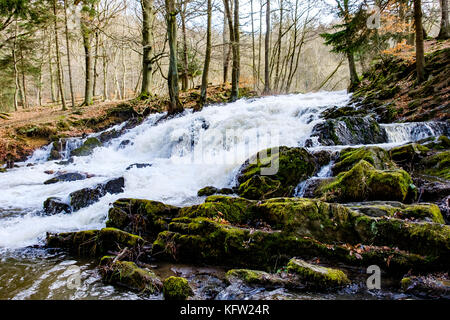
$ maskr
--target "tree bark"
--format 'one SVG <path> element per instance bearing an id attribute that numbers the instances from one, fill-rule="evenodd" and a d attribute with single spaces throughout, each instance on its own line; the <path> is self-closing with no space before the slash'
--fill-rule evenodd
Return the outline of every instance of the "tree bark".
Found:
<path id="1" fill-rule="evenodd" d="M 280 0 L 280 20 L 278 32 L 278 39 L 277 58 L 276 67 L 275 80 L 274 87 L 277 92 L 278 90 L 279 83 L 280 61 L 281 54 L 282 40 L 282 33 L 283 13 L 283 0 Z"/>
<path id="2" fill-rule="evenodd" d="M 448 0 L 440 0 L 441 12 L 441 17 L 440 30 L 437 39 L 443 39 L 441 40 L 449 39 L 450 37 L 450 28 L 448 8 Z"/>
<path id="3" fill-rule="evenodd" d="M 62 77 L 63 79 L 62 71 L 60 55 L 59 48 L 59 39 L 58 35 L 57 16 L 57 0 L 53 0 L 54 25 L 55 39 L 55 47 L 57 67 L 57 74 L 58 86 L 60 94 L 61 102 L 62 106 L 62 110 L 67 110 L 65 99 L 64 91 L 64 87 Z"/>
<path id="4" fill-rule="evenodd" d="M 71 64 L 70 46 L 69 35 L 68 23 L 67 12 L 67 0 L 64 0 L 64 11 L 65 29 L 65 33 L 67 52 L 67 58 L 69 77 L 69 82 L 71 98 L 72 108 L 76 107 L 75 106 L 75 99 L 74 95 L 73 82 Z"/>
<path id="5" fill-rule="evenodd" d="M 92 64 L 91 31 L 88 25 L 88 21 L 87 13 L 82 13 L 80 20 L 81 33 L 82 35 L 84 52 L 85 60 L 85 89 L 84 100 L 83 105 L 91 105 L 93 102 L 93 89 L 92 82 L 93 78 L 92 73 Z"/>
<path id="6" fill-rule="evenodd" d="M 142 66 L 142 85 L 140 95 L 141 98 L 147 98 L 151 95 L 152 75 L 153 69 L 151 60 L 153 51 L 152 42 L 153 42 L 152 35 L 152 29 L 155 15 L 154 6 L 153 0 L 141 0 L 141 3 L 143 15 L 142 42 L 143 49 Z"/>
<path id="7" fill-rule="evenodd" d="M 182 33 L 182 43 L 183 47 L 182 52 L 182 65 L 183 69 L 181 75 L 182 91 L 186 91 L 188 88 L 188 50 L 187 45 L 186 24 L 186 14 L 187 2 L 186 0 L 181 3 L 182 8 L 180 12 L 181 21 Z"/>
<path id="8" fill-rule="evenodd" d="M 173 115 L 181 112 L 184 110 L 179 100 L 178 72 L 177 65 L 177 52 L 176 43 L 177 39 L 176 34 L 176 17 L 177 13 L 175 9 L 175 5 L 174 0 L 165 0 L 167 26 L 168 40 L 170 52 L 169 64 L 168 79 L 169 98 L 170 98 L 169 104 L 168 115 Z"/>
<path id="9" fill-rule="evenodd" d="M 205 56 L 204 65 L 202 76 L 201 92 L 200 101 L 200 105 L 203 106 L 206 102 L 207 94 L 208 78 L 209 68 L 211 56 L 211 27 L 212 5 L 212 0 L 208 0 L 207 3 L 207 39 Z"/>
<path id="10" fill-rule="evenodd" d="M 234 3 L 234 41 L 233 68 L 233 72 L 234 76 L 232 80 L 232 87 L 230 101 L 235 101 L 238 99 L 239 93 L 240 68 L 240 42 L 239 25 L 240 27 L 239 20 L 239 0 L 235 0 Z"/>
<path id="11" fill-rule="evenodd" d="M 271 90 L 270 87 L 270 72 L 269 68 L 270 48 L 270 0 L 266 0 L 266 24 L 265 45 L 265 81 L 263 94 L 269 94 Z"/>
<path id="12" fill-rule="evenodd" d="M 422 21 L 422 17 L 421 0 L 414 0 L 414 15 L 416 39 L 416 64 L 417 80 L 419 83 L 425 81 L 425 70 L 424 47 L 423 28 Z"/>

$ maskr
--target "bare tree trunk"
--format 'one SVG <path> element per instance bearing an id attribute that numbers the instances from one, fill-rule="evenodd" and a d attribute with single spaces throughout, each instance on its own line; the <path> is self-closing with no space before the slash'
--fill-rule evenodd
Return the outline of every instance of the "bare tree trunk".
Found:
<path id="1" fill-rule="evenodd" d="M 102 52 L 103 72 L 103 100 L 106 101 L 108 100 L 108 84 L 107 80 L 108 68 L 108 63 L 107 52 L 103 42 L 102 43 Z"/>
<path id="2" fill-rule="evenodd" d="M 224 85 L 227 81 L 228 77 L 228 71 L 231 54 L 231 45 L 229 41 L 229 28 L 228 17 L 226 13 L 227 12 L 224 12 L 224 16 L 223 35 L 223 81 Z"/>
<path id="3" fill-rule="evenodd" d="M 151 58 L 152 58 L 153 47 L 152 46 L 153 39 L 152 38 L 152 31 L 154 20 L 155 14 L 153 0 L 141 0 L 141 4 L 142 8 L 143 16 L 142 43 L 143 47 L 142 70 L 142 85 L 140 95 L 141 98 L 145 98 L 149 97 L 151 92 L 152 78 L 152 71 L 153 71 Z"/>
<path id="4" fill-rule="evenodd" d="M 20 91 L 22 100 L 22 104 L 24 108 L 28 108 L 27 96 L 26 81 L 24 63 L 23 51 L 21 50 L 19 50 L 20 55 L 21 67 L 21 77 L 22 83 L 20 87 Z"/>
<path id="5" fill-rule="evenodd" d="M 16 112 L 18 109 L 18 101 L 19 81 L 17 63 L 16 42 L 17 44 L 17 35 L 18 27 L 17 20 L 16 18 L 15 25 L 15 34 L 13 44 L 12 54 L 14 67 L 15 91 L 14 89 L 14 108 Z"/>
<path id="6" fill-rule="evenodd" d="M 57 67 L 57 76 L 58 84 L 60 95 L 62 106 L 62 110 L 67 110 L 65 100 L 64 89 L 62 77 L 63 77 L 62 72 L 60 55 L 59 48 L 58 26 L 57 25 L 57 0 L 53 0 L 54 25 L 55 39 L 55 47 Z"/>
<path id="7" fill-rule="evenodd" d="M 204 66 L 202 76 L 201 92 L 200 101 L 200 105 L 204 105 L 206 102 L 207 95 L 208 77 L 209 68 L 211 55 L 211 27 L 212 5 L 212 0 L 208 0 L 207 3 L 207 39 L 205 57 Z"/>
<path id="8" fill-rule="evenodd" d="M 283 0 L 280 0 L 280 20 L 278 32 L 278 41 L 277 39 L 278 44 L 277 57 L 276 67 L 275 80 L 274 87 L 276 91 L 278 91 L 279 81 L 279 75 L 281 51 L 282 43 L 282 34 L 283 12 Z"/>
<path id="9" fill-rule="evenodd" d="M 263 93 L 266 94 L 270 93 L 271 89 L 270 88 L 270 72 L 269 68 L 270 46 L 270 0 L 266 0 L 266 24 L 265 45 L 265 82 L 264 89 Z"/>
<path id="10" fill-rule="evenodd" d="M 75 99 L 74 95 L 73 82 L 71 64 L 70 46 L 69 35 L 68 23 L 67 12 L 67 0 L 64 0 L 64 10 L 65 30 L 65 36 L 67 51 L 67 58 L 69 77 L 69 82 L 71 98 L 72 108 L 76 107 L 75 106 Z"/>
<path id="11" fill-rule="evenodd" d="M 237 100 L 239 95 L 239 79 L 240 71 L 239 36 L 239 0 L 234 0 L 234 22 L 231 12 L 230 8 L 230 4 L 228 0 L 224 0 L 225 10 L 228 17 L 228 23 L 230 31 L 230 41 L 232 44 L 233 53 L 232 66 L 232 84 L 230 100 L 232 102 Z"/>
<path id="12" fill-rule="evenodd" d="M 448 8 L 448 0 L 440 0 L 441 12 L 441 17 L 440 30 L 437 39 L 449 39 L 450 37 L 450 28 Z"/>
<path id="13" fill-rule="evenodd" d="M 416 64 L 417 80 L 419 83 L 425 81 L 425 70 L 424 47 L 423 29 L 422 22 L 422 17 L 421 0 L 414 0 L 414 15 L 416 35 Z"/>
<path id="14" fill-rule="evenodd" d="M 182 112 L 184 110 L 179 100 L 178 73 L 177 67 L 176 28 L 176 17 L 177 13 L 175 9 L 175 5 L 174 0 L 165 0 L 167 25 L 168 39 L 170 53 L 168 77 L 168 83 L 169 95 L 170 99 L 169 104 L 168 114 L 171 115 Z"/>
<path id="15" fill-rule="evenodd" d="M 186 18 L 187 2 L 186 0 L 181 3 L 182 10 L 181 8 L 180 15 L 181 19 L 182 35 L 182 42 L 183 46 L 182 57 L 182 63 L 183 69 L 181 75 L 182 91 L 186 91 L 188 88 L 188 50 L 187 46 L 186 25 Z"/>
<path id="16" fill-rule="evenodd" d="M 94 58 L 93 75 L 93 86 L 92 90 L 93 96 L 94 98 L 96 95 L 96 91 L 98 74 L 97 70 L 98 60 L 99 38 L 99 32 L 97 31 L 94 36 L 95 40 Z"/>
<path id="17" fill-rule="evenodd" d="M 250 0 L 251 10 L 251 26 L 252 46 L 252 73 L 253 89 L 256 90 L 257 81 L 256 68 L 256 63 L 255 46 L 255 42 L 254 23 L 253 0 Z"/>
<path id="18" fill-rule="evenodd" d="M 260 19 L 259 30 L 259 34 L 258 57 L 258 69 L 257 73 L 258 81 L 258 87 L 259 89 L 259 84 L 261 80 L 261 72 L 262 44 L 262 32 L 263 12 L 263 0 L 260 0 L 260 15 L 259 19 Z"/>
<path id="19" fill-rule="evenodd" d="M 48 45 L 49 51 L 49 74 L 50 80 L 49 78 L 50 84 L 51 101 L 54 102 L 52 103 L 56 102 L 56 96 L 54 84 L 53 69 L 52 64 L 53 56 L 52 58 L 51 34 L 49 34 L 49 41 Z"/>
<path id="20" fill-rule="evenodd" d="M 93 81 L 92 72 L 92 63 L 91 40 L 91 31 L 88 25 L 88 21 L 86 21 L 90 18 L 85 16 L 89 13 L 83 13 L 80 19 L 81 34 L 82 34 L 84 52 L 85 60 L 85 89 L 84 100 L 83 105 L 91 105 L 93 102 L 93 92 L 92 79 Z"/>

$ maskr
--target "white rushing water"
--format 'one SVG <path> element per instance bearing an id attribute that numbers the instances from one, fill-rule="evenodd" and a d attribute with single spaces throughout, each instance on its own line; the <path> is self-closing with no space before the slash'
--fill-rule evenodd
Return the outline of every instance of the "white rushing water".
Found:
<path id="1" fill-rule="evenodd" d="M 40 243 L 47 232 L 61 232 L 103 227 L 107 216 L 108 209 L 114 200 L 124 197 L 145 198 L 180 206 L 203 202 L 203 198 L 197 197 L 197 190 L 210 184 L 220 188 L 231 186 L 241 164 L 251 155 L 265 148 L 281 145 L 290 146 L 302 146 L 309 137 L 314 126 L 321 121 L 320 113 L 328 107 L 346 105 L 350 97 L 345 91 L 263 97 L 251 100 L 240 100 L 234 103 L 207 107 L 197 114 L 187 110 L 183 116 L 158 122 L 162 114 L 151 115 L 141 124 L 103 146 L 95 149 L 89 157 L 74 157 L 73 163 L 60 165 L 55 161 L 46 161 L 51 150 L 49 146 L 36 151 L 25 164 L 0 175 L 0 248 L 18 248 Z M 107 194 L 96 203 L 71 214 L 41 215 L 43 203 L 48 197 L 60 197 L 66 200 L 71 192 L 118 177 L 125 177 L 125 189 L 123 193 L 113 195 Z M 94 177 L 83 180 L 44 185 L 43 182 L 53 177 L 44 171 L 57 171 L 90 173 Z M 396 137 L 393 142 L 406 141 L 412 137 L 397 137 L 387 124 L 388 137 Z M 133 163 L 151 163 L 151 167 L 125 169 Z M 67 148 L 72 149 L 81 144 L 84 139 L 72 139 Z M 327 175 L 330 168 L 324 168 L 320 174 Z M 25 166 L 32 162 L 34 166 Z M 123 144 L 128 139 L 129 144 Z"/>

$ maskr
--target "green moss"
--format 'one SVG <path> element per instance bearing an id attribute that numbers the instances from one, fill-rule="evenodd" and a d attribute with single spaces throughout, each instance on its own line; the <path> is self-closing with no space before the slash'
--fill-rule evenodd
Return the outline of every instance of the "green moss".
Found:
<path id="1" fill-rule="evenodd" d="M 163 287 L 163 292 L 165 300 L 186 300 L 189 296 L 193 296 L 193 292 L 188 282 L 185 278 L 171 276 L 164 280 Z"/>
<path id="2" fill-rule="evenodd" d="M 169 220 L 177 215 L 179 208 L 156 201 L 140 199 L 123 198 L 113 202 L 113 207 L 109 210 L 107 223 L 105 224 L 109 227 L 113 227 L 142 236 L 153 241 L 157 234 L 163 230 L 167 230 Z"/>
<path id="3" fill-rule="evenodd" d="M 83 144 L 83 145 L 71 151 L 71 155 L 74 156 L 86 156 L 91 154 L 92 153 L 94 149 L 102 145 L 100 141 L 96 138 L 91 137 L 86 140 Z"/>
<path id="4" fill-rule="evenodd" d="M 288 271 L 297 275 L 303 280 L 309 284 L 315 287 L 326 288 L 343 286 L 349 284 L 350 282 L 346 275 L 342 270 L 336 269 L 328 268 L 310 264 L 302 260 L 293 258 L 289 262 L 287 267 Z"/>
<path id="5" fill-rule="evenodd" d="M 377 202 L 372 203 L 370 202 L 352 206 L 350 208 L 367 215 L 377 217 L 385 216 L 394 217 L 402 219 L 426 220 L 428 219 L 437 223 L 445 223 L 442 215 L 438 206 L 434 204 L 424 204 L 426 203 L 407 205 L 396 202 L 381 203 Z"/>
<path id="6" fill-rule="evenodd" d="M 114 228 L 104 228 L 100 230 L 92 230 L 54 234 L 48 234 L 46 241 L 48 247 L 63 248 L 74 254 L 81 256 L 99 256 L 109 251 L 115 251 L 121 248 L 127 247 L 131 249 L 144 244 L 144 240 L 140 237 Z"/>
<path id="7" fill-rule="evenodd" d="M 412 283 L 412 281 L 410 277 L 406 277 L 402 278 L 401 282 L 400 282 L 402 290 L 406 291 L 408 288 Z"/>
<path id="8" fill-rule="evenodd" d="M 427 155 L 430 149 L 417 143 L 408 144 L 403 146 L 396 147 L 390 150 L 390 155 L 393 161 L 402 165 L 406 164 L 410 164 Z"/>
<path id="9" fill-rule="evenodd" d="M 426 174 L 439 177 L 450 181 L 450 151 L 443 151 L 423 159 L 420 163 L 421 166 L 424 167 L 423 172 Z"/>
<path id="10" fill-rule="evenodd" d="M 404 201 L 410 199 L 415 199 L 417 191 L 414 186 L 411 178 L 407 172 L 403 170 L 376 170 L 371 164 L 364 160 L 360 160 L 350 171 L 340 173 L 334 181 L 321 187 L 321 192 L 324 193 L 327 200 L 341 201 L 345 202 L 371 200 L 391 200 Z"/>
<path id="11" fill-rule="evenodd" d="M 335 175 L 341 172 L 350 170 L 351 168 L 361 160 L 365 160 L 377 169 L 391 169 L 395 168 L 395 164 L 392 163 L 389 158 L 389 154 L 384 149 L 377 147 L 362 147 L 360 148 L 349 148 L 343 149 L 340 153 L 339 159 L 337 160 L 332 169 L 332 170 Z"/>
<path id="12" fill-rule="evenodd" d="M 217 193 L 218 189 L 212 186 L 208 186 L 201 189 L 197 192 L 197 194 L 199 197 L 202 196 L 209 196 L 214 194 Z"/>
<path id="13" fill-rule="evenodd" d="M 268 197 L 287 196 L 291 194 L 298 183 L 313 175 L 317 169 L 314 157 L 304 148 L 289 148 L 282 145 L 277 153 L 272 154 L 272 149 L 266 149 L 264 157 L 262 152 L 257 153 L 255 163 L 246 162 L 240 172 L 238 179 L 240 186 L 238 193 L 242 196 L 246 195 L 253 199 L 257 199 L 260 194 Z M 262 169 L 272 167 L 278 165 L 278 171 L 269 176 L 262 176 Z"/>
<path id="14" fill-rule="evenodd" d="M 242 269 L 232 269 L 226 272 L 226 276 L 227 282 L 231 283 L 237 280 L 244 282 L 251 285 L 262 285 L 266 288 L 271 287 L 295 287 L 295 283 L 289 278 L 281 278 L 278 274 L 273 274 L 258 270 Z"/>
<path id="15" fill-rule="evenodd" d="M 212 218 L 223 219 L 231 223 L 240 223 L 238 224 L 246 223 L 253 219 L 254 217 L 252 210 L 252 206 L 254 206 L 254 202 L 243 198 L 233 198 L 217 195 L 219 196 L 211 196 L 207 198 L 203 204 L 182 208 L 179 214 L 180 217 L 189 217 L 193 218 L 198 217 Z"/>
<path id="16" fill-rule="evenodd" d="M 151 271 L 140 268 L 133 262 L 127 261 L 120 261 L 112 262 L 110 257 L 102 257 L 103 267 L 100 269 L 103 279 L 106 283 L 117 284 L 126 287 L 130 289 L 152 294 L 161 291 L 162 284 L 158 277 Z"/>

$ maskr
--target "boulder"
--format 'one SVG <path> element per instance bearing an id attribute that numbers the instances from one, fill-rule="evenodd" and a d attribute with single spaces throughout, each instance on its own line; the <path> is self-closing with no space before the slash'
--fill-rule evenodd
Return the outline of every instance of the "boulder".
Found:
<path id="1" fill-rule="evenodd" d="M 450 181 L 450 151 L 442 151 L 422 159 L 419 164 L 423 169 L 421 170 L 424 174 L 434 176 L 445 180 Z"/>
<path id="2" fill-rule="evenodd" d="M 62 212 L 66 213 L 70 213 L 73 211 L 72 210 L 71 206 L 64 202 L 61 198 L 55 197 L 50 197 L 44 201 L 43 207 L 46 214 L 51 215 L 57 214 Z"/>
<path id="3" fill-rule="evenodd" d="M 418 204 L 406 205 L 399 202 L 391 201 L 375 201 L 371 202 L 353 203 L 346 204 L 347 207 L 363 214 L 374 217 L 382 217 L 384 216 L 417 221 L 426 221 L 438 223 L 445 223 L 445 222 L 438 206 L 434 204 L 422 203 Z"/>
<path id="4" fill-rule="evenodd" d="M 134 262 L 128 261 L 115 261 L 114 257 L 106 256 L 101 259 L 100 265 L 101 263 L 100 272 L 105 283 L 118 285 L 143 293 L 154 294 L 160 292 L 163 286 L 162 282 L 155 274 L 155 273 L 147 269 L 139 268 Z"/>
<path id="5" fill-rule="evenodd" d="M 296 274 L 299 278 L 303 280 L 308 286 L 321 288 L 325 289 L 339 287 L 344 286 L 350 284 L 349 280 L 344 272 L 338 269 L 327 268 L 318 265 L 314 265 L 300 259 L 293 258 L 289 262 L 287 268 L 288 272 Z"/>
<path id="6" fill-rule="evenodd" d="M 114 202 L 112 207 L 109 211 L 106 226 L 118 228 L 144 237 L 148 239 L 154 240 L 160 231 L 167 230 L 169 222 L 178 214 L 179 208 L 171 205 L 167 205 L 161 202 L 148 200 L 121 198 Z"/>
<path id="7" fill-rule="evenodd" d="M 54 234 L 47 233 L 46 240 L 46 246 L 52 248 L 59 248 L 67 250 L 71 253 L 80 256 L 101 256 L 111 251 L 119 251 L 123 248 L 135 249 L 136 248 L 144 245 L 145 241 L 141 237 L 113 228 L 104 228 L 100 230 L 91 230 L 75 232 L 70 232 Z"/>
<path id="8" fill-rule="evenodd" d="M 70 200 L 70 204 L 74 211 L 76 211 L 80 209 L 88 206 L 98 201 L 102 197 L 108 193 L 115 194 L 123 192 L 124 184 L 124 177 L 119 177 L 121 178 L 112 179 L 104 183 L 99 184 L 91 188 L 85 188 L 73 192 L 69 194 Z"/>
<path id="9" fill-rule="evenodd" d="M 450 299 L 450 280 L 439 276 L 433 275 L 428 275 L 426 276 L 410 276 L 404 277 L 401 281 L 401 289 L 406 293 L 412 294 L 418 297 L 428 299 Z"/>
<path id="10" fill-rule="evenodd" d="M 95 148 L 96 148 L 102 145 L 102 144 L 99 139 L 93 137 L 89 137 L 83 144 L 83 145 L 71 151 L 71 156 L 87 156 L 91 154 Z"/>
<path id="11" fill-rule="evenodd" d="M 293 276 L 286 273 L 275 274 L 262 271 L 258 270 L 244 269 L 232 269 L 226 272 L 226 280 L 230 283 L 241 281 L 249 285 L 253 285 L 264 286 L 264 288 L 272 289 L 286 287 L 286 288 L 299 290 L 305 287 L 298 279 L 299 278 Z"/>
<path id="12" fill-rule="evenodd" d="M 44 184 L 51 184 L 61 182 L 68 182 L 72 181 L 83 180 L 87 178 L 87 175 L 85 174 L 74 172 L 72 173 L 67 173 L 59 174 L 54 177 L 50 179 L 45 181 Z"/>
<path id="13" fill-rule="evenodd" d="M 369 116 L 364 117 L 352 116 L 345 116 L 335 119 L 329 119 L 322 123 L 317 124 L 313 129 L 311 137 L 318 137 L 318 142 L 324 145 L 345 145 L 366 144 L 383 143 L 387 142 L 387 136 L 385 130 L 381 128 L 375 119 Z"/>
<path id="14" fill-rule="evenodd" d="M 252 199 L 263 199 L 267 198 L 292 195 L 296 186 L 302 181 L 312 176 L 317 170 L 317 165 L 314 157 L 305 148 L 290 148 L 281 146 L 277 153 L 272 154 L 272 150 L 268 149 L 264 152 L 258 152 L 256 156 L 246 161 L 241 168 L 237 178 L 239 185 L 238 191 L 239 195 Z M 274 172 L 270 172 L 270 175 L 264 175 L 266 170 L 272 166 L 278 168 Z"/>
<path id="15" fill-rule="evenodd" d="M 185 300 L 194 295 L 193 291 L 188 282 L 185 278 L 171 276 L 164 280 L 163 285 L 163 295 L 166 300 Z"/>
<path id="16" fill-rule="evenodd" d="M 145 163 L 135 163 L 130 165 L 125 169 L 128 170 L 129 170 L 133 168 L 138 168 L 138 169 L 142 168 L 151 167 L 152 165 L 153 164 Z"/>
<path id="17" fill-rule="evenodd" d="M 214 194 L 218 192 L 219 190 L 215 187 L 211 186 L 207 186 L 201 189 L 197 192 L 197 196 L 209 196 Z"/>
<path id="18" fill-rule="evenodd" d="M 336 161 L 332 168 L 333 175 L 337 175 L 341 172 L 349 170 L 361 160 L 365 160 L 377 169 L 383 170 L 395 168 L 395 164 L 391 161 L 389 157 L 389 153 L 383 149 L 378 147 L 362 147 L 358 148 L 348 148 L 344 149 L 340 152 L 339 157 Z"/>
<path id="19" fill-rule="evenodd" d="M 378 170 L 365 160 L 360 160 L 353 168 L 346 172 L 342 172 L 335 178 L 333 182 L 323 185 L 321 190 L 328 201 L 351 202 L 370 200 L 390 200 L 404 202 L 413 201 L 417 196 L 417 189 L 414 185 L 410 175 L 405 171 L 400 169 L 392 170 Z"/>

